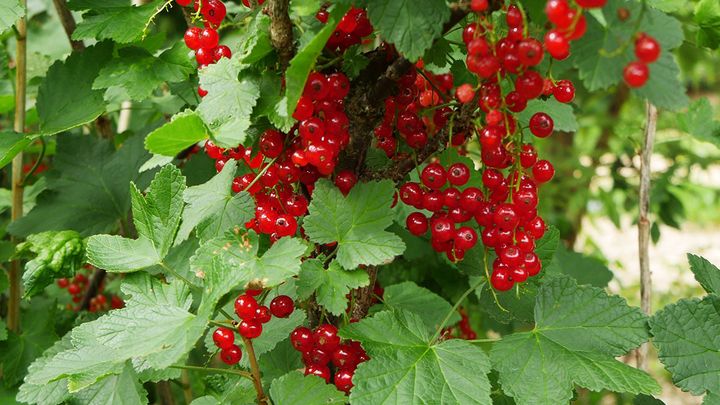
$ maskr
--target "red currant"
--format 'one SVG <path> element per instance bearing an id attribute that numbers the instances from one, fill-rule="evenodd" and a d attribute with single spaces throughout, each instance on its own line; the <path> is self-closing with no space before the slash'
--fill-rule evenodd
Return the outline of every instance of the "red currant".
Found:
<path id="1" fill-rule="evenodd" d="M 221 360 L 225 363 L 229 365 L 235 365 L 241 360 L 242 356 L 242 352 L 240 348 L 235 345 L 231 345 L 230 347 L 222 349 L 220 354 Z"/>
<path id="2" fill-rule="evenodd" d="M 256 338 L 260 336 L 262 332 L 262 324 L 255 320 L 242 320 L 239 325 L 238 328 L 240 335 L 248 339 L 252 339 Z"/>
<path id="3" fill-rule="evenodd" d="M 255 298 L 246 294 L 238 296 L 234 304 L 235 311 L 238 316 L 242 319 L 253 319 L 259 306 Z"/>
<path id="4" fill-rule="evenodd" d="M 232 330 L 224 327 L 220 327 L 213 332 L 213 340 L 216 346 L 222 349 L 226 349 L 232 346 L 234 343 L 235 336 Z"/>
<path id="5" fill-rule="evenodd" d="M 270 311 L 273 316 L 280 318 L 287 318 L 294 310 L 294 301 L 289 296 L 285 295 L 279 295 L 272 300 L 270 304 Z"/>

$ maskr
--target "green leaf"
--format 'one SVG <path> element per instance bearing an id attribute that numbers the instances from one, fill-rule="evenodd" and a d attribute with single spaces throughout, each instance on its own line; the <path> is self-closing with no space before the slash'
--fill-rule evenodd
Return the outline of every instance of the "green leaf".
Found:
<path id="1" fill-rule="evenodd" d="M 321 305 L 329 312 L 335 315 L 341 315 L 347 307 L 348 301 L 346 296 L 352 289 L 367 286 L 370 281 L 367 272 L 360 270 L 348 271 L 342 268 L 336 261 L 332 261 L 326 270 L 323 265 L 323 261 L 316 259 L 312 259 L 303 263 L 297 283 L 299 297 L 306 298 L 315 292 L 317 303 Z"/>
<path id="2" fill-rule="evenodd" d="M 404 251 L 405 246 L 399 236 L 384 230 L 393 223 L 393 212 L 389 208 L 392 204 L 394 185 L 391 181 L 376 181 L 357 184 L 346 197 L 329 181 L 323 180 L 316 183 L 311 204 L 303 225 L 310 240 L 316 243 L 325 244 L 338 242 L 337 262 L 345 269 L 354 269 L 361 265 L 378 265 L 388 262 Z"/>
<path id="3" fill-rule="evenodd" d="M 444 1 L 428 0 L 368 0 L 367 9 L 369 18 L 373 26 L 379 33 L 382 38 L 393 44 L 402 55 L 413 62 L 422 56 L 428 48 L 432 46 L 434 40 L 440 37 L 443 31 L 444 25 L 450 18 L 450 9 Z"/>
<path id="4" fill-rule="evenodd" d="M 33 311 L 23 312 L 21 318 L 21 334 L 10 331 L 7 340 L 0 342 L 0 363 L 3 369 L 3 379 L 5 386 L 14 386 L 22 380 L 30 364 L 58 339 L 54 329 L 56 313 L 56 306 L 54 302 L 37 298 L 33 302 Z"/>
<path id="5" fill-rule="evenodd" d="M 187 148 L 208 137 L 207 130 L 202 120 L 194 111 L 187 110 L 173 116 L 172 120 L 150 133 L 145 140 L 145 148 L 153 154 L 173 157 Z"/>
<path id="6" fill-rule="evenodd" d="M 59 60 L 50 67 L 38 90 L 37 103 L 40 131 L 44 135 L 52 135 L 91 122 L 105 111 L 105 102 L 103 96 L 104 91 L 92 89 L 92 84 L 103 65 L 111 57 L 112 47 L 109 43 L 102 43 L 86 49 L 82 52 L 71 54 L 65 61 Z"/>
<path id="7" fill-rule="evenodd" d="M 368 404 L 376 405 L 389 404 L 490 404 L 490 384 L 487 375 L 490 371 L 490 362 L 483 350 L 467 342 L 453 339 L 439 343 L 431 341 L 430 333 L 421 317 L 413 313 L 405 311 L 383 311 L 374 316 L 346 326 L 341 329 L 340 334 L 343 338 L 360 341 L 371 359 L 359 365 L 354 376 L 355 386 L 351 392 L 350 402 L 357 405 Z"/>
<path id="8" fill-rule="evenodd" d="M 237 229 L 225 233 L 225 235 L 212 239 L 201 246 L 190 260 L 192 269 L 197 276 L 204 280 L 204 287 L 205 295 L 203 303 L 207 305 L 213 305 L 224 295 L 234 288 L 247 286 L 251 282 L 262 285 L 267 288 L 272 287 L 299 273 L 301 263 L 300 259 L 304 253 L 306 248 L 300 240 L 288 237 L 282 238 L 272 245 L 262 256 L 258 256 L 259 242 L 257 234 Z"/>
<path id="9" fill-rule="evenodd" d="M 720 299 L 713 294 L 702 299 L 684 299 L 667 306 L 650 318 L 650 330 L 653 337 L 653 344 L 658 350 L 658 355 L 660 360 L 671 374 L 673 382 L 684 391 L 688 391 L 696 395 L 700 395 L 707 390 L 716 390 L 720 385 L 720 342 L 717 337 L 720 332 Z"/>
<path id="10" fill-rule="evenodd" d="M 523 126 L 527 126 L 531 118 L 535 113 L 540 112 L 546 113 L 554 120 L 554 131 L 576 132 L 579 127 L 573 111 L 572 105 L 568 104 L 563 104 L 552 98 L 545 100 L 534 99 L 528 102 L 526 109 L 519 113 L 518 120 Z"/>
<path id="11" fill-rule="evenodd" d="M 87 257 L 88 263 L 105 270 L 109 272 L 129 272 L 138 271 L 160 263 L 162 259 L 153 245 L 151 241 L 146 238 L 142 237 L 135 240 L 116 235 L 94 235 L 88 240 L 87 249 Z"/>
<path id="12" fill-rule="evenodd" d="M 255 353 L 258 357 L 271 351 L 281 342 L 287 339 L 293 330 L 304 322 L 306 318 L 304 311 L 295 310 L 288 318 L 280 318 L 274 317 L 267 323 L 262 325 L 262 335 L 253 340 L 253 346 Z M 248 356 L 242 358 L 241 366 L 249 367 Z"/>
<path id="13" fill-rule="evenodd" d="M 69 391 L 75 392 L 93 384 L 99 379 L 109 375 L 120 374 L 126 361 L 132 359 L 136 371 L 153 370 L 163 370 L 176 363 L 190 351 L 204 331 L 207 323 L 207 318 L 195 316 L 183 308 L 173 305 L 165 305 L 159 301 L 156 305 L 148 306 L 129 302 L 128 306 L 122 309 L 112 311 L 94 321 L 85 323 L 72 330 L 73 349 L 63 351 L 52 357 L 43 368 L 28 377 L 27 381 L 33 384 L 41 384 L 61 378 L 67 378 Z"/>
<path id="14" fill-rule="evenodd" d="M 408 281 L 386 287 L 384 291 L 382 308 L 387 308 L 397 310 L 402 310 L 412 312 L 420 316 L 429 329 L 435 329 L 439 327 L 447 314 L 451 312 L 452 306 L 444 299 L 438 295 L 427 289 L 419 286 L 412 282 Z M 460 321 L 460 317 L 457 312 L 453 312 L 448 322 L 449 326 Z"/>
<path id="15" fill-rule="evenodd" d="M 547 273 L 563 273 L 571 276 L 580 284 L 588 284 L 593 286 L 602 288 L 606 287 L 613 277 L 613 274 L 603 262 L 596 258 L 569 250 L 560 244 L 554 256 L 553 260 L 546 268 Z"/>
<path id="16" fill-rule="evenodd" d="M 687 254 L 691 270 L 694 274 L 697 281 L 698 281 L 705 291 L 711 294 L 720 294 L 720 269 L 701 256 L 697 256 L 692 254 Z"/>
<path id="17" fill-rule="evenodd" d="M 184 205 L 183 194 L 186 188 L 185 179 L 180 170 L 173 165 L 167 165 L 157 174 L 151 183 L 149 191 L 144 197 L 135 185 L 131 183 L 131 196 L 133 220 L 139 236 L 151 241 L 158 255 L 161 259 L 165 257 L 173 243 L 180 221 Z"/>
<path id="18" fill-rule="evenodd" d="M 0 169 L 8 164 L 9 164 L 16 155 L 21 152 L 31 143 L 31 139 L 24 135 L 13 132 L 4 131 L 0 133 Z"/>
<path id="19" fill-rule="evenodd" d="M 16 0 L 0 0 L 0 34 L 6 30 L 14 25 L 19 19 L 25 15 L 25 10 L 20 1 Z"/>
<path id="20" fill-rule="evenodd" d="M 291 117 L 295 110 L 298 101 L 303 92 L 308 75 L 313 68 L 318 57 L 321 53 L 330 37 L 341 19 L 349 9 L 349 5 L 342 3 L 336 3 L 332 9 L 327 22 L 323 27 L 305 46 L 300 49 L 290 62 L 285 74 L 286 88 L 285 97 L 280 100 L 276 108 L 276 113 L 281 117 L 287 118 Z M 285 130 L 290 128 L 279 128 Z"/>
<path id="21" fill-rule="evenodd" d="M 82 20 L 78 25 L 72 36 L 74 40 L 93 39 L 101 40 L 109 39 L 119 43 L 130 43 L 141 39 L 142 35 L 152 16 L 167 4 L 164 0 L 155 0 L 147 4 L 136 7 L 127 2 L 98 0 L 80 0 L 71 3 L 71 7 L 76 10 L 91 9 L 91 11 L 84 14 Z"/>
<path id="22" fill-rule="evenodd" d="M 322 378 L 315 376 L 304 376 L 300 371 L 293 371 L 273 381 L 270 388 L 270 398 L 277 404 L 295 404 L 312 405 L 335 404 L 346 404 L 346 399 L 345 394 L 337 390 L 332 384 L 326 384 Z"/>
<path id="23" fill-rule="evenodd" d="M 273 48 L 269 34 L 270 18 L 262 12 L 258 12 L 248 26 L 244 34 L 237 40 L 236 45 L 231 49 L 237 49 L 233 58 L 240 62 L 242 68 L 249 66 L 259 61 L 272 52 Z"/>
<path id="24" fill-rule="evenodd" d="M 48 185 L 48 191 L 43 192 L 38 198 L 37 204 L 27 215 L 12 223 L 9 228 L 12 234 L 22 236 L 49 230 L 74 230 L 85 236 L 117 230 L 118 223 L 125 220 L 130 206 L 129 190 L 128 183 L 141 180 L 146 176 L 139 176 L 138 169 L 149 157 L 142 147 L 143 138 L 138 136 L 128 139 L 117 152 L 109 141 L 87 136 L 75 136 L 65 135 L 58 138 L 56 154 L 53 161 L 56 176 Z"/>
<path id="25" fill-rule="evenodd" d="M 176 244 L 187 239 L 194 228 L 202 241 L 222 236 L 228 230 L 238 225 L 246 222 L 254 216 L 254 203 L 251 196 L 246 191 L 233 195 L 231 187 L 236 172 L 237 164 L 234 160 L 228 160 L 221 172 L 205 183 L 197 186 L 189 187 L 184 193 L 183 198 L 187 205 L 184 211 L 181 225 L 176 240 Z"/>
<path id="26" fill-rule="evenodd" d="M 720 122 L 715 120 L 713 108 L 707 98 L 699 98 L 691 103 L 686 114 L 677 114 L 678 128 L 687 133 L 702 141 L 709 142 L 720 148 Z"/>
<path id="27" fill-rule="evenodd" d="M 132 100 L 141 101 L 152 95 L 153 91 L 166 82 L 178 82 L 186 80 L 196 70 L 187 55 L 187 48 L 183 42 L 178 42 L 174 47 L 167 50 L 156 57 L 143 48 L 136 47 L 122 48 L 118 56 L 109 61 L 99 73 L 93 84 L 93 89 L 104 89 L 115 86 L 119 86 L 125 90 Z"/>
<path id="28" fill-rule="evenodd" d="M 520 403 L 552 404 L 565 403 L 572 398 L 574 384 L 595 391 L 606 389 L 619 392 L 640 393 L 655 393 L 660 391 L 658 384 L 647 374 L 614 359 L 643 343 L 648 337 L 645 315 L 638 309 L 629 307 L 621 297 L 607 295 L 602 289 L 586 286 L 578 286 L 574 280 L 562 275 L 548 281 L 541 287 L 536 301 L 535 316 L 535 328 L 529 332 L 511 334 L 494 345 L 490 354 L 494 367 L 499 373 L 499 381 L 504 392 Z"/>
<path id="29" fill-rule="evenodd" d="M 641 394 L 636 396 L 633 400 L 633 405 L 665 405 L 663 401 L 660 400 L 648 395 Z"/>
<path id="30" fill-rule="evenodd" d="M 0 319 L 0 342 L 3 341 L 7 340 L 8 336 L 8 330 L 4 320 Z"/>
<path id="31" fill-rule="evenodd" d="M 292 12 L 298 16 L 303 17 L 309 16 L 315 14 L 320 8 L 322 4 L 321 0 L 296 0 L 292 2 L 291 7 Z"/>
<path id="32" fill-rule="evenodd" d="M 362 53 L 361 46 L 357 45 L 350 48 L 344 52 L 342 62 L 342 71 L 351 79 L 358 77 L 361 71 L 365 69 L 371 60 Z"/>
<path id="33" fill-rule="evenodd" d="M 17 396 L 17 400 L 24 403 L 42 405 L 58 405 L 69 399 L 70 395 L 67 388 L 67 379 L 62 379 L 44 384 L 32 384 L 27 381 L 28 377 L 26 377 L 25 382 L 21 385 Z M 60 352 L 72 348 L 71 337 L 69 333 L 61 339 L 57 341 L 40 356 L 36 358 L 28 368 L 28 376 L 34 374 L 39 370 L 43 369 L 50 358 Z"/>
<path id="34" fill-rule="evenodd" d="M 631 90 L 632 92 L 650 101 L 658 107 L 672 110 L 676 110 L 685 106 L 689 103 L 689 99 L 686 93 L 684 85 L 679 79 L 680 70 L 672 54 L 667 53 L 663 53 L 657 61 L 649 65 L 650 76 L 646 84 L 639 88 Z"/>
<path id="35" fill-rule="evenodd" d="M 25 264 L 25 271 L 22 276 L 24 292 L 24 297 L 31 297 L 40 293 L 57 278 L 73 276 L 83 263 L 85 250 L 81 236 L 75 231 L 50 231 L 28 236 L 26 241 L 17 246 L 17 255 L 34 258 Z"/>
<path id="36" fill-rule="evenodd" d="M 286 335 L 286 339 L 278 343 L 274 349 L 259 357 L 258 362 L 261 369 L 263 380 L 269 382 L 294 370 L 298 370 L 303 368 L 304 364 L 301 359 L 301 355 L 292 345 L 289 338 Z"/>
<path id="37" fill-rule="evenodd" d="M 85 405 L 143 405 L 148 403 L 147 393 L 141 384 L 139 383 L 137 374 L 129 364 L 126 364 L 122 372 L 119 374 L 109 376 L 75 394 L 73 398 Z"/>
<path id="38" fill-rule="evenodd" d="M 237 79 L 240 72 L 240 65 L 234 60 L 224 58 L 200 71 L 200 86 L 208 92 L 197 107 L 197 112 L 212 132 L 217 144 L 223 147 L 235 147 L 244 142 L 246 138 L 246 132 L 250 126 L 250 117 L 254 107 L 260 95 L 259 78 L 248 74 L 243 74 L 241 79 Z"/>
<path id="39" fill-rule="evenodd" d="M 192 304 L 192 297 L 188 286 L 183 282 L 176 280 L 168 284 L 162 282 L 156 278 L 152 277 L 146 273 L 135 273 L 125 277 L 122 285 L 121 290 L 126 296 L 130 297 L 126 302 L 126 306 L 143 306 L 148 308 L 159 305 L 176 306 L 188 310 Z"/>
<path id="40" fill-rule="evenodd" d="M 701 0 L 695 7 L 694 20 L 699 28 L 696 35 L 698 44 L 713 49 L 717 49 L 720 44 L 720 3 L 712 0 Z"/>

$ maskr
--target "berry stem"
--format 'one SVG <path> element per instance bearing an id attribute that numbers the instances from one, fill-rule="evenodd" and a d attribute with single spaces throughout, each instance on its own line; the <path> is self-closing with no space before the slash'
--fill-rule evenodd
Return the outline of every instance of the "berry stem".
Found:
<path id="1" fill-rule="evenodd" d="M 502 340 L 502 338 L 486 338 L 484 339 L 480 339 L 466 340 L 466 342 L 471 343 L 490 343 L 497 342 Z"/>
<path id="2" fill-rule="evenodd" d="M 207 367 L 194 366 L 182 365 L 174 365 L 169 367 L 172 368 L 186 370 L 197 371 L 209 373 L 217 373 L 237 375 L 253 380 L 253 375 L 247 371 L 232 369 L 217 368 Z"/>
<path id="3" fill-rule="evenodd" d="M 251 340 L 243 336 L 243 340 L 248 357 L 251 368 L 252 378 L 257 394 L 258 404 L 269 404 L 263 390 L 260 371 L 255 354 L 252 342 Z"/>
<path id="4" fill-rule="evenodd" d="M 452 316 L 458 309 L 467 296 L 469 295 L 483 284 L 487 282 L 486 280 L 481 278 L 481 279 L 467 290 L 466 290 L 447 314 L 437 329 L 430 342 L 431 346 L 441 336 L 442 331 L 449 321 Z"/>

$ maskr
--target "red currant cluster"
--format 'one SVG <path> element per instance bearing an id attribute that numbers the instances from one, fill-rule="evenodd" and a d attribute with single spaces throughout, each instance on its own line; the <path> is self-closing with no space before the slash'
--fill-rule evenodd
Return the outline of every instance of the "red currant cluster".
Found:
<path id="1" fill-rule="evenodd" d="M 384 151 L 389 158 L 395 156 L 398 148 L 398 144 L 395 132 L 412 149 L 421 149 L 427 144 L 429 137 L 434 135 L 447 124 L 451 109 L 447 107 L 436 108 L 453 88 L 453 75 L 449 74 L 435 75 L 429 72 L 420 70 L 422 75 L 413 70 L 402 76 L 398 82 L 398 90 L 396 95 L 388 97 L 385 101 L 385 110 L 383 120 L 374 130 L 376 141 L 376 146 Z M 422 69 L 423 63 L 418 61 L 417 68 Z"/>
<path id="2" fill-rule="evenodd" d="M 457 338 L 467 340 L 472 340 L 477 339 L 477 334 L 474 330 L 470 324 L 468 315 L 464 308 L 460 308 L 458 311 L 461 316 L 461 320 L 454 326 L 447 327 L 443 329 L 441 335 L 444 339 L 448 339 Z M 460 332 L 456 335 L 456 330 Z"/>
<path id="3" fill-rule="evenodd" d="M 208 65 L 215 63 L 224 57 L 229 59 L 232 54 L 230 48 L 224 45 L 219 45 L 220 38 L 216 28 L 221 24 L 227 13 L 226 8 L 223 2 L 219 0 L 202 0 L 199 4 L 198 0 L 194 0 L 194 9 L 201 14 L 205 28 L 195 27 L 191 27 L 187 29 L 184 35 L 184 39 L 186 46 L 194 52 L 196 60 L 200 69 Z M 184 7 L 190 4 L 192 0 L 175 0 L 179 5 Z M 202 98 L 208 93 L 199 86 L 198 93 Z"/>
<path id="4" fill-rule="evenodd" d="M 331 373 L 330 364 L 336 369 L 333 378 L 334 385 L 343 392 L 349 393 L 353 386 L 352 380 L 357 365 L 370 359 L 358 341 L 349 340 L 342 344 L 336 327 L 330 324 L 322 324 L 314 330 L 304 327 L 297 327 L 290 335 L 291 342 L 294 348 L 302 353 L 302 358 L 305 365 L 305 375 L 317 375 L 330 384 Z"/>
<path id="5" fill-rule="evenodd" d="M 638 60 L 628 63 L 623 70 L 624 81 L 631 87 L 635 88 L 643 86 L 649 78 L 649 71 L 648 64 L 653 63 L 659 58 L 661 51 L 660 44 L 651 36 L 645 33 L 640 33 L 637 37 L 634 44 L 634 53 Z"/>
<path id="6" fill-rule="evenodd" d="M 406 183 L 400 187 L 399 192 L 401 201 L 418 209 L 424 209 L 434 213 L 429 220 L 422 212 L 413 212 L 407 217 L 406 222 L 407 229 L 414 235 L 419 236 L 426 234 L 429 228 L 431 233 L 431 245 L 436 252 L 444 252 L 451 261 L 459 261 L 463 259 L 465 252 L 475 246 L 479 237 L 471 226 L 462 226 L 456 229 L 456 225 L 472 220 L 484 200 L 484 196 L 481 190 L 475 187 L 468 187 L 462 190 L 457 188 L 466 185 L 470 177 L 470 169 L 464 163 L 455 163 L 446 169 L 439 163 L 435 162 L 427 165 L 421 172 L 421 184 L 410 182 Z"/>
<path id="7" fill-rule="evenodd" d="M 359 8 L 352 7 L 341 20 L 326 44 L 326 49 L 333 51 L 343 52 L 348 48 L 354 45 L 361 43 L 363 38 L 368 36 L 373 33 L 373 28 L 367 16 L 366 10 Z M 329 14 L 326 7 L 324 7 L 315 14 L 317 19 L 324 24 L 328 22 Z"/>
<path id="8" fill-rule="evenodd" d="M 87 290 L 89 281 L 88 277 L 82 273 L 77 273 L 72 279 L 64 278 L 57 279 L 56 283 L 61 289 L 65 289 L 72 297 L 72 301 L 77 304 L 81 303 L 84 296 Z M 89 312 L 95 312 L 106 311 L 112 309 L 124 308 L 124 303 L 122 299 L 116 295 L 107 295 L 103 294 L 104 286 L 100 285 L 96 296 L 92 297 L 89 302 L 88 309 Z M 68 303 L 66 309 L 78 312 L 81 308 Z M 110 297 L 110 301 L 108 303 L 108 297 Z"/>
<path id="9" fill-rule="evenodd" d="M 263 290 L 246 290 L 244 294 L 238 296 L 234 304 L 235 312 L 241 320 L 237 327 L 239 335 L 247 339 L 253 339 L 259 337 L 262 332 L 262 324 L 269 322 L 273 316 L 280 318 L 286 318 L 291 315 L 294 310 L 294 301 L 289 297 L 285 295 L 280 295 L 272 299 L 269 307 L 259 304 L 255 296 L 260 294 Z M 213 332 L 213 343 L 221 350 L 220 357 L 223 362 L 229 365 L 237 364 L 240 360 L 242 356 L 242 352 L 239 346 L 235 344 L 235 335 L 232 329 L 225 327 L 220 327 Z"/>

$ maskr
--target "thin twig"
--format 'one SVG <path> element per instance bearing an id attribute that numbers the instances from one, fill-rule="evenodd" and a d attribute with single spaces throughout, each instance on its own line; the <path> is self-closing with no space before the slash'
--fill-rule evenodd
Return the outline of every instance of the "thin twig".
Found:
<path id="1" fill-rule="evenodd" d="M 63 27 L 66 33 L 72 49 L 77 52 L 85 50 L 85 47 L 83 41 L 73 40 L 72 36 L 76 28 L 76 21 L 68 8 L 65 0 L 53 0 L 54 5 Z"/>
<path id="2" fill-rule="evenodd" d="M 263 404 L 268 404 L 268 400 L 264 393 L 262 385 L 260 370 L 257 361 L 252 342 L 250 339 L 243 337 L 243 340 L 248 357 L 251 368 L 252 377 L 254 385 L 256 390 L 258 403 L 262 405 Z"/>
<path id="3" fill-rule="evenodd" d="M 17 43 L 16 48 L 16 83 L 14 129 L 16 133 L 25 134 L 26 113 L 27 51 L 27 29 L 25 17 L 19 19 L 16 26 Z M 9 277 L 9 296 L 7 322 L 8 327 L 11 331 L 18 332 L 20 325 L 20 307 L 21 289 L 20 285 L 21 269 L 21 260 L 13 260 L 10 266 Z M 14 222 L 23 215 L 23 202 L 24 192 L 22 171 L 23 161 L 23 153 L 19 152 L 12 160 L 11 193 L 12 197 L 11 218 Z M 21 6 L 26 9 L 26 0 L 21 0 Z M 14 237 L 10 241 L 18 243 Z"/>
<path id="4" fill-rule="evenodd" d="M 103 282 L 106 276 L 106 271 L 98 268 L 94 271 L 79 307 L 80 310 L 85 310 L 89 309 L 90 302 L 98 293 L 100 286 Z"/>
<path id="5" fill-rule="evenodd" d="M 638 238 L 641 292 L 641 309 L 648 315 L 651 311 L 651 303 L 652 285 L 649 261 L 650 223 L 648 216 L 649 212 L 651 176 L 651 160 L 656 130 L 658 109 L 651 102 L 646 102 L 646 124 L 644 134 L 644 141 L 641 153 L 639 204 Z M 648 343 L 644 343 L 637 351 L 637 368 L 647 370 Z"/>
<path id="6" fill-rule="evenodd" d="M 477 283 L 466 290 L 447 314 L 437 329 L 431 340 L 431 345 L 439 338 L 441 334 L 443 329 L 452 316 L 458 309 L 464 300 L 481 285 L 487 281 L 481 278 Z"/>

